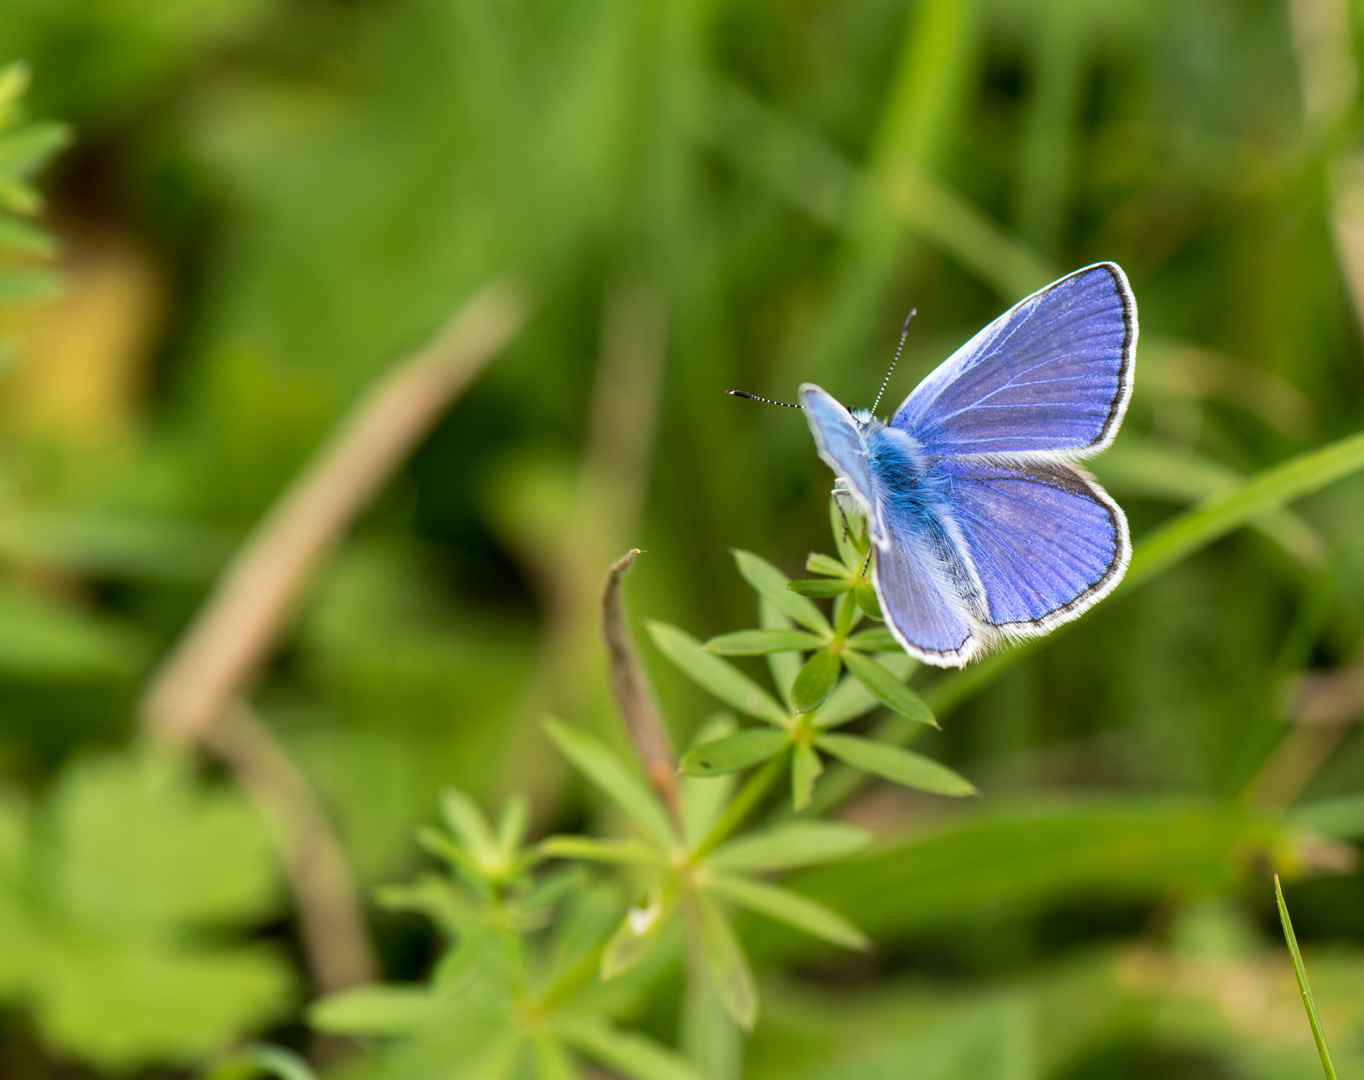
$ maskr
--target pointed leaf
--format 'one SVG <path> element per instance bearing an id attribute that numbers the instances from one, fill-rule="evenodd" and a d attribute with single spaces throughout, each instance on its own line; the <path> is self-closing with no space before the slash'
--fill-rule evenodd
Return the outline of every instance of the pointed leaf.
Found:
<path id="1" fill-rule="evenodd" d="M 654 846 L 638 840 L 599 839 L 577 835 L 555 835 L 544 839 L 539 845 L 539 850 L 545 857 L 615 864 L 644 865 L 666 867 L 670 864 L 664 852 Z"/>
<path id="2" fill-rule="evenodd" d="M 703 647 L 708 652 L 723 656 L 741 656 L 762 655 L 782 651 L 796 651 L 807 652 L 822 647 L 824 639 L 805 631 L 786 629 L 755 629 L 732 632 L 709 639 Z"/>
<path id="3" fill-rule="evenodd" d="M 788 618 L 814 632 L 826 636 L 831 633 L 831 627 L 821 611 L 808 600 L 789 591 L 787 587 L 789 580 L 784 574 L 769 562 L 750 552 L 735 550 L 734 555 L 741 574 L 750 585 Z"/>
<path id="4" fill-rule="evenodd" d="M 849 638 L 847 643 L 849 647 L 868 652 L 893 652 L 900 651 L 901 647 L 890 630 L 884 627 L 875 627 L 855 633 Z"/>
<path id="5" fill-rule="evenodd" d="M 609 749 L 594 737 L 578 729 L 571 728 L 551 719 L 543 725 L 550 737 L 569 760 L 641 828 L 657 841 L 665 846 L 671 846 L 677 841 L 671 824 L 661 804 L 638 777 Z"/>
<path id="6" fill-rule="evenodd" d="M 504 804 L 498 825 L 497 841 L 503 858 L 509 860 L 524 843 L 530 825 L 530 805 L 525 796 L 519 793 L 515 793 L 508 797 Z"/>
<path id="7" fill-rule="evenodd" d="M 733 774 L 714 777 L 698 777 L 684 772 L 681 781 L 683 831 L 686 845 L 691 849 L 706 835 L 717 820 L 732 796 L 736 780 Z M 734 715 L 726 711 L 715 713 L 699 727 L 693 746 L 713 742 L 732 734 L 738 729 Z"/>
<path id="8" fill-rule="evenodd" d="M 841 673 L 842 662 L 839 656 L 827 650 L 821 650 L 811 655 L 798 674 L 792 686 L 792 703 L 797 712 L 809 712 L 816 708 L 830 695 Z"/>
<path id="9" fill-rule="evenodd" d="M 773 681 L 783 702 L 790 708 L 790 688 L 803 662 L 801 652 L 792 651 L 767 654 L 767 662 Z M 760 598 L 759 603 L 760 626 L 765 629 L 791 629 L 791 623 L 766 599 Z"/>
<path id="10" fill-rule="evenodd" d="M 469 796 L 455 788 L 447 788 L 441 794 L 441 812 L 447 824 L 481 868 L 486 868 L 501 860 L 497 843 L 480 808 Z"/>
<path id="11" fill-rule="evenodd" d="M 330 995 L 313 1004 L 308 1011 L 309 1023 L 319 1030 L 336 1034 L 359 1035 L 394 1035 L 415 1033 L 452 1010 L 448 998 L 432 994 L 424 988 L 375 985 L 358 987 Z"/>
<path id="12" fill-rule="evenodd" d="M 808 805 L 812 795 L 815 782 L 823 770 L 823 764 L 818 754 L 808 745 L 801 743 L 796 746 L 792 758 L 792 788 L 793 808 L 799 810 Z"/>
<path id="13" fill-rule="evenodd" d="M 807 557 L 806 568 L 810 572 L 836 578 L 847 578 L 852 576 L 848 567 L 838 560 L 820 553 L 812 553 Z"/>
<path id="14" fill-rule="evenodd" d="M 864 829 L 850 824 L 817 821 L 813 822 L 795 822 L 747 834 L 722 845 L 706 861 L 708 866 L 720 871 L 773 872 L 842 860 L 865 850 L 871 843 L 871 834 Z"/>
<path id="15" fill-rule="evenodd" d="M 854 591 L 854 596 L 865 615 L 877 621 L 883 621 L 884 617 L 875 588 L 869 583 L 864 583 L 857 586 Z"/>
<path id="16" fill-rule="evenodd" d="M 707 887 L 739 906 L 796 927 L 816 936 L 845 947 L 864 951 L 870 949 L 871 942 L 860 930 L 847 920 L 823 905 L 782 887 L 737 876 L 711 875 L 706 878 Z"/>
<path id="17" fill-rule="evenodd" d="M 770 758 L 787 744 L 789 737 L 785 731 L 771 728 L 751 728 L 694 748 L 683 757 L 681 768 L 684 773 L 695 776 L 716 776 L 741 771 Z"/>
<path id="18" fill-rule="evenodd" d="M 1276 902 L 1283 930 L 1288 947 L 1301 997 L 1321 1063 L 1327 1080 L 1336 1080 L 1336 1073 L 1329 1051 L 1323 1027 L 1317 1009 L 1283 894 L 1278 874 L 1274 878 Z"/>
<path id="19" fill-rule="evenodd" d="M 758 1004 L 755 982 L 751 969 L 727 918 L 719 906 L 706 892 L 697 890 L 694 895 L 707 969 L 718 994 L 727 1011 L 744 1030 L 751 1032 L 756 1019 Z"/>
<path id="20" fill-rule="evenodd" d="M 827 734 L 816 737 L 816 745 L 844 763 L 906 786 L 948 796 L 975 795 L 976 788 L 962 776 L 937 761 L 892 745 L 845 734 Z"/>
<path id="21" fill-rule="evenodd" d="M 607 943 L 603 952 L 600 971 L 602 980 L 609 980 L 623 974 L 639 962 L 658 944 L 669 924 L 676 904 L 676 894 L 670 891 L 666 895 L 656 889 L 642 906 L 631 906 Z"/>
<path id="22" fill-rule="evenodd" d="M 631 1080 L 706 1080 L 693 1065 L 671 1050 L 638 1033 L 621 1031 L 597 1016 L 584 1016 L 560 1013 L 551 1018 L 552 1027 L 562 1040 L 584 1056 Z"/>
<path id="23" fill-rule="evenodd" d="M 827 598 L 841 595 L 848 592 L 852 587 L 851 582 L 846 579 L 834 579 L 818 578 L 792 580 L 787 587 L 790 592 L 802 597 L 811 598 Z"/>
<path id="24" fill-rule="evenodd" d="M 935 727 L 937 723 L 926 703 L 888 670 L 877 661 L 858 653 L 850 651 L 843 658 L 849 670 L 875 697 L 894 711 L 910 720 Z"/>
<path id="25" fill-rule="evenodd" d="M 784 709 L 763 689 L 732 665 L 716 656 L 702 651 L 699 643 L 684 631 L 664 623 L 649 621 L 646 626 L 657 647 L 687 676 L 721 700 L 744 713 L 775 724 L 785 724 L 790 719 Z"/>
<path id="26" fill-rule="evenodd" d="M 568 1051 L 560 1042 L 556 1033 L 538 1032 L 531 1039 L 535 1069 L 536 1080 L 580 1080 L 578 1071 Z M 498 1080 L 511 1077 L 511 1070 L 507 1069 L 497 1075 Z M 485 1080 L 494 1080 L 491 1075 Z"/>

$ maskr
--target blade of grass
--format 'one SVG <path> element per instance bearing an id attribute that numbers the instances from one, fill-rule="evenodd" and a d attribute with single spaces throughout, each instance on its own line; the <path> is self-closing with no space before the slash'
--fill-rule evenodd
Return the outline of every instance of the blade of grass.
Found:
<path id="1" fill-rule="evenodd" d="M 1284 899 L 1278 874 L 1274 875 L 1276 901 L 1284 933 L 1292 960 L 1295 974 L 1314 1039 L 1326 1077 L 1330 1080 L 1338 1079 L 1330 1056 L 1320 1018 L 1316 1007 L 1289 914 Z"/>

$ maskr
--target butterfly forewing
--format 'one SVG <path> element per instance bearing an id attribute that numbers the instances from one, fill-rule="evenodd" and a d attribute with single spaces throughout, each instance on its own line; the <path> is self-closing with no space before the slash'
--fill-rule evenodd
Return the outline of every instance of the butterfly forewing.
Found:
<path id="1" fill-rule="evenodd" d="M 891 418 L 890 425 L 909 432 L 933 455 L 1010 454 L 1075 457 L 1103 450 L 1115 434 L 1130 396 L 1137 331 L 1135 303 L 1123 272 L 1114 263 L 1099 263 L 1072 273 L 1023 300 L 986 327 L 920 383 Z"/>

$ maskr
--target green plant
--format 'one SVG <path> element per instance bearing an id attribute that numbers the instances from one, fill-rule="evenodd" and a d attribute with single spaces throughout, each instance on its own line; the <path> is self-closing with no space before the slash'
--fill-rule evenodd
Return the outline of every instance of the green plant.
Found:
<path id="1" fill-rule="evenodd" d="M 16 61 L 0 68 L 0 260 L 0 302 L 39 298 L 55 292 L 59 282 L 58 274 L 43 264 L 55 254 L 55 242 L 49 233 L 31 221 L 43 207 L 43 199 L 33 184 L 33 178 L 71 138 L 70 128 L 54 121 L 26 121 L 22 101 L 31 76 L 26 64 Z"/>

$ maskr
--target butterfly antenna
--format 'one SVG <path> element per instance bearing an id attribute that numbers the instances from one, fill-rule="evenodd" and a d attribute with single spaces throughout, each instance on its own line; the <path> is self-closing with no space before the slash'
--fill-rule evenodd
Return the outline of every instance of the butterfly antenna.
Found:
<path id="1" fill-rule="evenodd" d="M 874 415 L 900 357 L 913 319 L 917 313 L 917 309 L 911 309 L 905 321 L 896 351 L 870 412 Z"/>
<path id="2" fill-rule="evenodd" d="M 733 396 L 768 404 L 791 408 L 801 409 L 804 406 L 772 400 L 740 390 L 727 390 L 727 394 Z"/>

